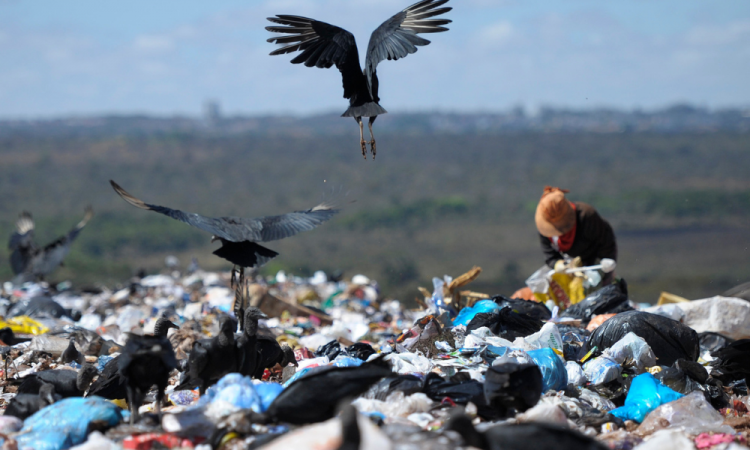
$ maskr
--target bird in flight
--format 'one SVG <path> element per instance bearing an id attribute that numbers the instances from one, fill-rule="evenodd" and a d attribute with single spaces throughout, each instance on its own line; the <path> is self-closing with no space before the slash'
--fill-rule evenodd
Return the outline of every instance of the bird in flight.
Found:
<path id="1" fill-rule="evenodd" d="M 25 211 L 21 213 L 16 225 L 16 230 L 11 236 L 8 247 L 11 251 L 10 261 L 13 272 L 18 277 L 13 281 L 17 284 L 38 279 L 43 280 L 56 269 L 63 264 L 63 260 L 67 255 L 73 242 L 84 227 L 93 216 L 93 211 L 90 206 L 86 208 L 84 218 L 65 235 L 48 244 L 42 248 L 37 247 L 34 238 L 35 225 L 31 214 Z"/>
<path id="2" fill-rule="evenodd" d="M 374 160 L 376 153 L 376 142 L 372 130 L 372 126 L 378 115 L 388 113 L 379 105 L 377 67 L 382 60 L 397 60 L 417 51 L 419 46 L 427 46 L 430 41 L 416 35 L 423 33 L 432 33 L 448 31 L 443 25 L 449 24 L 452 20 L 432 18 L 450 11 L 452 7 L 441 7 L 449 0 L 423 0 L 398 13 L 380 25 L 372 34 L 368 45 L 364 72 L 360 66 L 359 56 L 354 36 L 350 32 L 330 24 L 305 17 L 290 15 L 278 15 L 267 20 L 284 26 L 268 26 L 265 30 L 286 35 L 268 39 L 268 42 L 284 45 L 269 55 L 277 55 L 302 51 L 291 62 L 295 64 L 303 63 L 308 67 L 329 68 L 335 65 L 342 74 L 344 93 L 344 98 L 349 99 L 351 105 L 341 117 L 353 117 L 359 125 L 362 154 L 366 159 L 367 148 L 362 117 L 369 117 L 370 149 Z"/>
<path id="3" fill-rule="evenodd" d="M 259 267 L 278 255 L 278 253 L 258 244 L 290 237 L 300 232 L 311 230 L 333 217 L 339 211 L 326 201 L 310 209 L 281 215 L 256 218 L 227 217 L 213 218 L 146 203 L 130 194 L 112 180 L 109 180 L 116 193 L 128 203 L 138 208 L 157 212 L 213 234 L 212 242 L 218 240 L 223 244 L 214 254 L 229 261 L 242 269 L 249 267 Z"/>

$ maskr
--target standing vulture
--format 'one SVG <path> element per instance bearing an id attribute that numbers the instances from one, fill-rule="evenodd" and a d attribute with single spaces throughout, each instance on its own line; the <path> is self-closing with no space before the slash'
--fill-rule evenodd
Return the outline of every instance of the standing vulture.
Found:
<path id="1" fill-rule="evenodd" d="M 443 25 L 451 23 L 449 19 L 437 19 L 431 18 L 451 11 L 451 7 L 441 7 L 449 0 L 422 0 L 398 13 L 383 23 L 372 33 L 368 46 L 364 72 L 360 66 L 359 56 L 354 36 L 342 28 L 309 18 L 291 15 L 278 15 L 267 20 L 283 26 L 266 26 L 267 31 L 286 35 L 268 39 L 268 42 L 284 45 L 270 54 L 276 55 L 302 51 L 291 62 L 295 64 L 303 63 L 308 67 L 329 68 L 336 65 L 343 77 L 344 98 L 349 99 L 350 107 L 341 117 L 352 117 L 358 122 L 360 129 L 360 142 L 362 153 L 365 158 L 367 149 L 364 137 L 362 117 L 369 117 L 370 143 L 371 152 L 374 160 L 376 153 L 376 144 L 372 129 L 372 125 L 378 115 L 388 113 L 379 105 L 377 67 L 382 60 L 397 60 L 417 51 L 419 46 L 427 46 L 430 41 L 416 35 L 423 33 L 432 33 L 448 31 Z"/>
<path id="2" fill-rule="evenodd" d="M 16 225 L 16 230 L 10 238 L 8 246 L 11 251 L 10 261 L 13 272 L 17 275 L 16 284 L 39 279 L 43 280 L 62 264 L 70 249 L 72 243 L 94 214 L 90 206 L 85 209 L 85 216 L 78 224 L 65 235 L 59 238 L 42 248 L 38 248 L 34 241 L 34 222 L 31 214 L 25 211 L 21 213 Z"/>

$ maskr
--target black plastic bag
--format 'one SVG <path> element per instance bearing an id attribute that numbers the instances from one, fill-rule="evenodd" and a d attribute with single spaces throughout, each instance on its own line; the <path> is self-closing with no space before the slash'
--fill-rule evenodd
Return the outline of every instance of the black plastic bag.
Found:
<path id="1" fill-rule="evenodd" d="M 742 339 L 731 343 L 724 347 L 716 351 L 712 352 L 712 356 L 719 360 L 712 363 L 712 376 L 719 379 L 726 384 L 741 379 L 747 380 L 750 375 L 750 339 Z"/>
<path id="2" fill-rule="evenodd" d="M 394 377 L 389 364 L 381 357 L 357 367 L 342 367 L 330 366 L 316 367 L 286 387 L 272 402 L 265 415 L 268 420 L 291 423 L 297 425 L 322 422 L 335 416 L 337 406 L 345 399 L 355 398 L 364 393 L 374 384 L 386 377 Z"/>
<path id="3" fill-rule="evenodd" d="M 338 341 L 334 340 L 320 347 L 313 353 L 317 357 L 327 356 L 332 361 L 337 357 L 343 355 L 360 359 L 366 361 L 371 355 L 376 353 L 374 349 L 369 344 L 363 343 L 356 343 L 344 349 Z"/>
<path id="4" fill-rule="evenodd" d="M 685 359 L 691 361 L 696 361 L 699 354 L 699 346 L 697 333 L 691 328 L 681 323 L 666 317 L 641 311 L 627 311 L 610 318 L 594 331 L 588 343 L 588 348 L 597 347 L 599 352 L 611 347 L 628 333 L 632 332 L 646 341 L 656 356 L 658 365 L 671 366 L 677 359 Z"/>
<path id="5" fill-rule="evenodd" d="M 588 296 L 580 302 L 573 305 L 561 313 L 559 317 L 568 317 L 582 320 L 582 324 L 585 325 L 590 321 L 593 316 L 603 314 L 614 314 L 623 312 L 633 310 L 628 301 L 627 286 L 624 279 L 620 279 L 617 283 L 606 286 L 596 291 Z"/>
<path id="6" fill-rule="evenodd" d="M 341 345 L 338 341 L 332 340 L 326 344 L 319 347 L 313 354 L 317 357 L 327 356 L 332 362 L 337 356 L 343 352 Z"/>
<path id="7" fill-rule="evenodd" d="M 403 392 L 405 396 L 409 396 L 413 394 L 422 392 L 423 388 L 423 381 L 419 378 L 413 375 L 400 375 L 398 376 L 385 378 L 372 386 L 365 395 L 366 398 L 370 398 L 385 401 L 390 394 L 397 391 Z"/>
<path id="8" fill-rule="evenodd" d="M 28 300 L 23 300 L 12 305 L 8 311 L 8 317 L 14 317 L 24 315 L 34 318 L 43 318 L 45 317 L 60 318 L 66 315 L 74 320 L 80 320 L 81 314 L 80 312 L 64 308 L 50 297 L 44 296 L 38 296 Z"/>
<path id="9" fill-rule="evenodd" d="M 492 298 L 492 300 L 502 308 L 506 306 L 510 307 L 514 311 L 526 314 L 535 319 L 545 321 L 551 319 L 551 312 L 543 303 L 514 298 L 508 298 L 501 295 Z"/>
<path id="10" fill-rule="evenodd" d="M 618 427 L 624 427 L 624 421 L 606 412 L 604 412 L 590 405 L 584 401 L 575 402 L 576 407 L 570 407 L 568 401 L 558 405 L 565 414 L 567 418 L 571 420 L 580 426 L 587 427 L 592 427 L 599 430 L 603 424 L 611 422 L 615 423 Z"/>
<path id="11" fill-rule="evenodd" d="M 493 334 L 511 341 L 518 337 L 524 337 L 533 334 L 540 330 L 543 325 L 542 321 L 533 318 L 523 313 L 519 313 L 512 310 L 508 307 L 504 307 L 500 311 L 491 313 L 479 313 L 471 320 L 467 326 L 467 333 L 482 327 L 488 327 Z"/>
<path id="12" fill-rule="evenodd" d="M 505 417 L 498 414 L 493 407 L 488 406 L 484 393 L 484 384 L 473 379 L 459 383 L 447 381 L 435 373 L 428 373 L 424 381 L 423 391 L 428 397 L 435 401 L 440 402 L 447 398 L 454 403 L 464 405 L 470 402 L 477 406 L 477 412 L 480 417 L 487 420 L 495 420 Z"/>
<path id="13" fill-rule="evenodd" d="M 712 352 L 717 351 L 725 347 L 735 341 L 735 340 L 714 332 L 703 332 L 698 334 L 699 340 L 700 349 L 701 353 L 708 351 L 708 352 Z"/>
<path id="14" fill-rule="evenodd" d="M 372 355 L 376 353 L 372 346 L 366 343 L 358 342 L 346 348 L 345 353 L 349 356 L 357 358 L 361 360 L 365 361 Z"/>
<path id="15" fill-rule="evenodd" d="M 567 361 L 580 361 L 585 355 L 587 351 L 586 343 L 588 342 L 591 333 L 586 329 L 564 324 L 558 324 L 557 327 L 561 335 L 562 339 L 564 358 Z"/>
<path id="16" fill-rule="evenodd" d="M 499 364 L 490 366 L 485 374 L 484 393 L 487 404 L 503 417 L 508 417 L 514 415 L 514 411 L 523 412 L 536 405 L 541 397 L 543 388 L 542 375 L 538 365 L 531 363 L 518 363 L 514 361 L 507 361 Z"/>

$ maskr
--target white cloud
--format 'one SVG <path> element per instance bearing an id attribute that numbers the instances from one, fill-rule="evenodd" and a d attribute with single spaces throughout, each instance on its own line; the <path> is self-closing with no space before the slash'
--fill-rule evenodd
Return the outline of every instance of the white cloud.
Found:
<path id="1" fill-rule="evenodd" d="M 158 53 L 170 51 L 174 48 L 174 43 L 172 39 L 166 36 L 152 35 L 142 35 L 136 37 L 133 43 L 134 50 L 150 53 Z"/>
<path id="2" fill-rule="evenodd" d="M 689 45 L 714 46 L 720 46 L 740 43 L 747 46 L 750 42 L 750 20 L 740 20 L 728 24 L 714 25 L 706 25 L 696 26 L 687 33 L 685 40 Z"/>
<path id="3" fill-rule="evenodd" d="M 501 21 L 485 28 L 480 31 L 480 36 L 482 40 L 496 45 L 508 42 L 513 36 L 515 31 L 513 25 L 507 21 Z"/>

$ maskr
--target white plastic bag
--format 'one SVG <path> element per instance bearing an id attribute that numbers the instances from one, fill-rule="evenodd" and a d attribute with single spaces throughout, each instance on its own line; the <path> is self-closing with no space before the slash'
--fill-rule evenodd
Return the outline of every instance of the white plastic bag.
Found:
<path id="1" fill-rule="evenodd" d="M 607 357 L 626 367 L 635 367 L 638 373 L 643 373 L 648 367 L 652 367 L 656 365 L 656 358 L 652 350 L 645 340 L 641 338 L 631 331 L 611 347 L 603 352 L 603 356 Z"/>
<path id="2" fill-rule="evenodd" d="M 566 368 L 568 379 L 568 384 L 571 384 L 575 386 L 582 386 L 588 381 L 581 366 L 577 362 L 573 361 L 566 361 Z"/>
<path id="3" fill-rule="evenodd" d="M 695 391 L 679 399 L 662 405 L 648 414 L 643 422 L 636 430 L 636 434 L 643 436 L 651 434 L 662 428 L 677 429 L 689 435 L 696 435 L 704 432 L 725 433 L 734 434 L 735 430 L 731 426 L 723 424 L 724 419 L 722 415 L 712 407 L 701 391 Z"/>
<path id="4" fill-rule="evenodd" d="M 585 363 L 583 369 L 586 377 L 592 385 L 600 385 L 614 380 L 619 377 L 622 371 L 622 367 L 615 361 L 605 356 L 600 356 Z"/>

